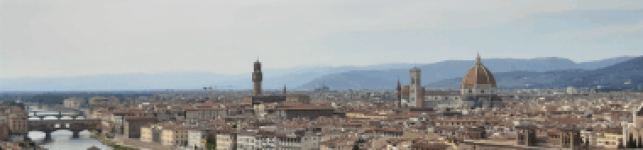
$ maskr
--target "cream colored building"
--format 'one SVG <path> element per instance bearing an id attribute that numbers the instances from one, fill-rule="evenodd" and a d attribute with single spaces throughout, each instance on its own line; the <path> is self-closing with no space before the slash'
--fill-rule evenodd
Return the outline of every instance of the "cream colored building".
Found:
<path id="1" fill-rule="evenodd" d="M 220 132 L 216 134 L 216 143 L 217 147 L 215 148 L 218 150 L 236 150 L 236 146 L 237 142 L 236 141 L 237 139 L 236 134 L 234 131 L 228 130 L 223 130 L 225 131 L 220 131 Z"/>
<path id="2" fill-rule="evenodd" d="M 20 108 L 13 106 L 8 110 L 9 117 L 8 115 L 8 117 L 9 129 L 12 134 L 27 134 L 29 129 L 28 128 L 28 117 L 27 113 Z"/>
<path id="3" fill-rule="evenodd" d="M 141 136 L 140 140 L 144 142 L 149 142 L 151 143 L 153 139 L 151 138 L 153 138 L 152 127 L 149 125 L 145 126 L 142 126 L 141 129 Z"/>
<path id="4" fill-rule="evenodd" d="M 69 108 L 76 108 L 76 109 L 82 106 L 81 105 L 86 102 L 85 101 L 83 98 L 73 97 L 71 98 L 66 99 L 63 101 L 64 107 Z"/>
<path id="5" fill-rule="evenodd" d="M 599 138 L 597 138 L 597 146 L 602 146 L 605 148 L 614 149 L 618 148 L 618 146 L 623 139 L 621 134 L 609 133 L 605 133 L 603 137 Z M 625 144 L 622 145 L 625 146 Z"/>
<path id="6" fill-rule="evenodd" d="M 175 132 L 176 132 L 174 128 L 172 127 L 164 127 L 161 131 L 161 139 L 160 137 L 161 143 L 162 145 L 166 145 L 173 146 L 175 141 Z"/>
<path id="7" fill-rule="evenodd" d="M 192 149 L 193 148 L 201 149 L 205 148 L 207 141 L 207 133 L 205 129 L 199 128 L 195 128 L 193 129 L 189 129 L 188 132 L 188 145 L 187 147 Z"/>

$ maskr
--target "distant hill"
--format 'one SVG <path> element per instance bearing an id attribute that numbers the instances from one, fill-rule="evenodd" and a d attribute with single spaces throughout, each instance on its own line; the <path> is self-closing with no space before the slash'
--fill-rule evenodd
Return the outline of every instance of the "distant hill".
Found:
<path id="1" fill-rule="evenodd" d="M 92 90 L 139 90 L 150 89 L 154 90 L 175 89 L 200 89 L 206 86 L 216 86 L 220 89 L 252 89 L 251 74 L 251 67 L 247 73 L 235 75 L 224 75 L 207 72 L 185 72 L 125 74 L 72 77 L 32 78 L 0 79 L 0 91 L 43 91 Z M 263 89 L 281 89 L 285 84 L 289 90 L 295 88 L 302 89 L 312 89 L 324 84 L 333 89 L 394 89 L 398 77 L 404 85 L 409 83 L 409 70 L 415 64 L 401 63 L 384 64 L 365 66 L 319 67 L 306 67 L 283 69 L 264 69 Z M 618 57 L 592 62 L 576 63 L 568 59 L 560 58 L 514 59 L 483 59 L 484 64 L 493 72 L 508 72 L 521 71 L 541 73 L 548 71 L 578 69 L 597 69 L 612 65 L 632 59 L 634 57 Z M 423 83 L 427 84 L 439 81 L 441 82 L 460 77 L 473 65 L 473 60 L 452 60 L 423 65 L 418 65 L 422 70 Z M 516 83 L 506 83 L 507 86 L 512 85 L 521 86 L 522 82 L 512 81 Z M 594 80 L 590 76 L 585 80 Z M 534 85 L 537 80 L 533 80 Z"/>
<path id="2" fill-rule="evenodd" d="M 88 76 L 70 77 L 37 78 L 31 77 L 11 79 L 0 79 L 0 91 L 52 91 L 56 90 L 60 91 L 71 90 L 147 90 L 151 89 L 155 90 L 174 89 L 200 89 L 203 87 L 216 86 L 220 89 L 248 89 L 252 88 L 251 74 L 252 68 L 250 67 L 248 73 L 236 75 L 224 75 L 207 72 L 181 72 L 159 73 L 152 74 L 148 73 Z M 413 64 L 401 63 L 392 63 L 379 65 L 361 66 L 327 67 L 312 67 L 284 69 L 272 69 L 268 68 L 263 70 L 264 74 L 263 89 L 281 89 L 285 85 L 292 88 L 310 81 L 324 75 L 355 70 L 372 70 L 396 68 L 407 68 L 413 66 Z"/>
<path id="3" fill-rule="evenodd" d="M 327 85 L 332 89 L 390 89 L 395 88 L 396 80 L 400 79 L 401 83 L 405 85 L 409 84 L 409 68 L 382 70 L 373 70 L 351 71 L 326 75 L 315 79 L 297 88 L 310 89 L 323 85 Z M 483 63 L 495 74 L 498 72 L 512 72 L 516 71 L 535 72 L 542 72 L 558 70 L 598 69 L 632 59 L 633 57 L 626 56 L 590 62 L 576 63 L 568 59 L 552 57 L 548 58 L 526 59 L 482 59 Z M 426 84 L 441 81 L 432 87 L 441 84 L 446 86 L 449 79 L 457 78 L 463 76 L 468 69 L 473 66 L 474 60 L 451 60 L 431 64 L 418 66 L 422 71 L 422 82 Z M 535 79 L 533 84 L 538 84 Z"/>
<path id="4" fill-rule="evenodd" d="M 632 59 L 614 64 L 610 66 L 591 70 L 580 70 L 576 69 L 539 72 L 519 71 L 494 73 L 499 88 L 509 89 L 518 88 L 558 88 L 570 86 L 579 88 L 583 87 L 594 88 L 598 86 L 606 88 L 613 88 L 617 89 L 622 88 L 638 88 L 639 84 L 643 84 L 643 57 L 637 57 Z M 426 87 L 434 87 L 459 88 L 462 77 L 457 78 L 447 79 L 427 84 Z"/>

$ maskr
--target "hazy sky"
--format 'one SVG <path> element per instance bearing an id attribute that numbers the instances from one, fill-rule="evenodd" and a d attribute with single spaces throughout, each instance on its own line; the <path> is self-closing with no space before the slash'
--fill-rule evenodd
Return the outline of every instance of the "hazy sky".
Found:
<path id="1" fill-rule="evenodd" d="M 286 68 L 308 66 L 369 65 L 395 62 L 428 63 L 454 59 L 473 60 L 477 51 L 485 58 L 514 58 L 563 57 L 578 61 L 589 61 L 626 55 L 643 55 L 643 0 L 624 1 L 612 0 L 588 1 L 581 0 L 571 1 L 562 0 L 540 1 L 518 0 L 473 0 L 469 1 L 449 0 L 386 0 L 229 0 L 178 0 L 174 1 L 156 0 L 79 0 L 75 1 L 59 0 L 0 0 L 0 78 L 77 76 L 103 74 L 171 72 L 176 71 L 204 71 L 225 74 L 234 74 L 252 72 L 252 63 L 258 56 L 266 68 Z"/>

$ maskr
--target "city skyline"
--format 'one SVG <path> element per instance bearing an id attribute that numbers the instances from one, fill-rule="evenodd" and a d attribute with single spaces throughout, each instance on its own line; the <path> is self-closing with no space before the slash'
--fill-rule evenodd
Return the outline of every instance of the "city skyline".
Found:
<path id="1" fill-rule="evenodd" d="M 209 2 L 205 1 L 175 2 L 88 1 L 71 3 L 55 1 L 3 1 L 0 7 L 0 19 L 4 22 L 0 27 L 0 70 L 7 70 L 0 74 L 0 79 L 27 77 L 66 77 L 114 74 L 149 73 L 191 71 L 224 74 L 247 74 L 247 66 L 258 57 L 271 69 L 300 68 L 314 66 L 362 66 L 392 63 L 413 63 L 426 64 L 449 60 L 472 60 L 478 51 L 484 59 L 503 58 L 517 58 L 562 57 L 578 62 L 584 62 L 628 55 L 639 56 L 643 54 L 636 48 L 642 46 L 639 41 L 643 32 L 643 6 L 640 1 L 484 1 L 459 1 L 441 2 L 411 1 L 404 3 L 380 1 L 357 2 L 334 1 L 316 1 L 298 2 L 294 1 L 236 2 Z"/>

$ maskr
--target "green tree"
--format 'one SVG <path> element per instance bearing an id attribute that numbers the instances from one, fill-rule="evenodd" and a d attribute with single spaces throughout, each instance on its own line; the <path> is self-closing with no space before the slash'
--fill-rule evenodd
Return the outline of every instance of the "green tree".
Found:
<path id="1" fill-rule="evenodd" d="M 237 125 L 236 124 L 231 127 L 233 128 L 237 128 Z"/>
<path id="2" fill-rule="evenodd" d="M 215 150 L 216 149 L 216 145 L 211 143 L 206 143 L 206 149 L 209 150 Z"/>
<path id="3" fill-rule="evenodd" d="M 356 144 L 355 146 L 354 144 L 353 150 L 359 150 L 359 146 Z"/>

